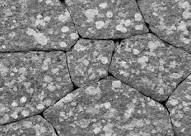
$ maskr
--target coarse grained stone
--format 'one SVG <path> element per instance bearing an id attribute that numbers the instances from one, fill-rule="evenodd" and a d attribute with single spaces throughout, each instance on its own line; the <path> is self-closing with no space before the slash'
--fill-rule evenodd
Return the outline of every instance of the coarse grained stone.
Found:
<path id="1" fill-rule="evenodd" d="M 191 0 L 138 0 L 138 3 L 142 12 L 146 22 L 150 25 L 150 29 L 155 33 L 162 39 L 165 40 L 170 43 L 177 47 L 181 48 L 191 53 L 191 4 Z"/>
<path id="2" fill-rule="evenodd" d="M 116 51 L 113 57 L 111 65 L 109 71 L 117 78 L 123 81 L 131 86 L 135 88 L 145 95 L 153 98 L 158 101 L 165 101 L 168 97 L 176 87 L 184 78 L 188 76 L 191 71 L 191 55 L 181 50 L 165 44 L 155 36 L 151 34 L 146 34 L 144 35 L 138 35 L 122 41 L 120 45 L 116 47 Z"/>
<path id="3" fill-rule="evenodd" d="M 40 116 L 34 116 L 14 123 L 3 126 L 0 126 L 0 136 L 57 136 L 55 132 L 54 131 L 53 127 L 45 120 Z"/>
<path id="4" fill-rule="evenodd" d="M 70 47 L 74 45 L 78 39 L 78 35 L 75 28 L 68 11 L 65 6 L 60 3 L 59 0 L 5 0 L 0 3 L 0 12 L 1 10 L 0 17 L 0 51 L 24 50 L 37 49 L 47 50 L 54 49 L 66 50 L 70 49 Z"/>
<path id="5" fill-rule="evenodd" d="M 145 33 L 148 31 L 144 23 L 142 16 L 139 11 L 135 0 L 101 0 L 103 1 L 97 0 L 66 0 L 66 5 L 67 5 L 72 17 L 77 29 L 79 33 L 83 38 L 104 39 L 109 39 L 126 38 L 133 35 Z"/>
<path id="6" fill-rule="evenodd" d="M 92 135 L 101 136 L 156 136 L 173 136 L 172 129 L 169 118 L 168 113 L 163 106 L 149 98 L 144 96 L 134 89 L 122 83 L 118 80 L 110 78 L 108 78 L 81 88 L 76 90 L 68 95 L 62 99 L 52 107 L 51 107 L 44 112 L 45 117 L 54 127 L 57 131 L 58 135 L 65 136 L 94 136 Z"/>
<path id="7" fill-rule="evenodd" d="M 54 52 L 36 52 L 20 53 L 0 54 L 0 124 L 4 124 L 12 122 L 30 116 L 34 115 L 41 112 L 46 108 L 53 104 L 73 89 L 73 86 L 71 81 L 69 75 L 66 63 L 66 58 L 65 53 L 56 51 Z"/>
<path id="8" fill-rule="evenodd" d="M 71 78 L 75 85 L 79 86 L 83 86 L 85 84 L 89 84 L 89 83 L 94 81 L 94 82 L 108 75 L 108 71 L 109 65 L 111 61 L 112 52 L 114 51 L 114 42 L 110 40 L 92 40 L 80 39 L 76 44 L 72 50 L 72 51 L 67 52 L 67 57 L 69 69 L 71 76 Z"/>
<path id="9" fill-rule="evenodd" d="M 178 136 L 190 136 L 191 132 L 190 127 L 191 129 L 191 116 L 190 118 L 191 112 L 191 108 L 190 110 L 191 102 L 191 76 L 188 76 L 188 78 L 180 84 L 173 94 L 169 97 L 169 99 L 167 102 L 167 106 L 170 112 L 170 114 L 173 126 L 174 126 L 174 129 Z"/>

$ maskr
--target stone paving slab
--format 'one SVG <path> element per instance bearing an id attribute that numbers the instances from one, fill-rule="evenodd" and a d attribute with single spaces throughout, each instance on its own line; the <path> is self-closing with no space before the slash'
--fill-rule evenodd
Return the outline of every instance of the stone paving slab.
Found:
<path id="1" fill-rule="evenodd" d="M 85 87 L 80 88 L 69 94 L 53 106 L 44 112 L 45 118 L 55 127 L 57 131 L 59 136 L 156 136 L 173 136 L 172 128 L 168 114 L 167 110 L 165 110 L 163 106 L 147 97 L 143 96 L 136 90 L 122 83 L 118 80 L 108 78 L 108 79 L 99 81 L 99 82 L 91 84 Z"/>
<path id="2" fill-rule="evenodd" d="M 72 81 L 78 86 L 82 86 L 85 84 L 89 84 L 90 82 L 94 82 L 108 75 L 108 71 L 109 65 L 111 61 L 112 53 L 114 50 L 114 42 L 109 40 L 90 40 L 80 39 L 74 47 L 72 51 L 68 52 L 67 51 L 67 56 L 69 69 L 71 76 Z"/>
<path id="3" fill-rule="evenodd" d="M 146 33 L 148 31 L 144 23 L 142 16 L 139 11 L 136 3 L 135 0 L 101 0 L 103 1 L 97 0 L 65 0 L 66 3 L 76 26 L 79 33 L 83 38 L 104 39 L 126 38 L 133 35 L 138 34 Z"/>
<path id="4" fill-rule="evenodd" d="M 67 50 L 77 42 L 78 36 L 76 30 L 72 21 L 69 13 L 65 6 L 60 3 L 59 0 L 2 0 L 0 3 L 0 51 L 20 50 L 39 49 L 47 50 L 54 49 L 58 49 Z"/>
<path id="5" fill-rule="evenodd" d="M 160 37 L 165 40 L 177 47 L 183 48 L 185 50 L 191 53 L 191 1 L 189 0 L 138 0 L 138 4 L 140 5 L 141 12 L 142 12 L 146 22 L 151 25 L 150 26 L 151 30 L 155 33 Z"/>
<path id="6" fill-rule="evenodd" d="M 169 108 L 170 114 L 172 121 L 173 124 L 176 132 L 178 136 L 190 136 L 191 132 L 190 127 L 191 129 L 191 122 L 190 118 L 191 112 L 190 105 L 191 107 L 191 76 L 189 76 L 175 91 L 170 97 L 167 103 L 167 107 Z"/>
<path id="7" fill-rule="evenodd" d="M 57 136 L 54 131 L 53 127 L 45 120 L 40 116 L 33 116 L 35 117 L 28 118 L 18 122 L 12 124 L 6 125 L 2 127 L 1 125 L 0 127 L 0 136 Z"/>
<path id="8" fill-rule="evenodd" d="M 191 72 L 191 55 L 183 51 L 178 49 L 171 46 L 166 45 L 161 41 L 153 35 L 149 34 L 143 35 L 138 35 L 122 41 L 120 45 L 118 45 L 115 53 L 109 70 L 114 76 L 135 88 L 145 95 L 149 96 L 158 101 L 162 101 L 166 100 L 179 83 Z"/>
<path id="9" fill-rule="evenodd" d="M 59 52 L 52 52 L 48 53 L 42 52 L 31 52 L 27 53 L 0 54 L 0 124 L 3 124 L 18 120 L 41 112 L 43 110 L 49 106 L 55 103 L 58 99 L 62 98 L 65 94 L 72 90 L 73 86 L 70 79 L 66 63 L 66 58 L 65 53 Z"/>

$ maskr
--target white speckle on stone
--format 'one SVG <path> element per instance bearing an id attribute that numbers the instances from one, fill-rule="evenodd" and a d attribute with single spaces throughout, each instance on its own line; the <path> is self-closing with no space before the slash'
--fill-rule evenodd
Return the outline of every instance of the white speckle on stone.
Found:
<path id="1" fill-rule="evenodd" d="M 135 21 L 141 21 L 142 19 L 142 15 L 140 13 L 136 13 L 134 17 L 135 17 Z"/>
<path id="2" fill-rule="evenodd" d="M 78 51 L 83 51 L 87 49 L 86 47 L 81 44 L 77 43 L 74 47 L 75 50 Z"/>
<path id="3" fill-rule="evenodd" d="M 71 39 L 74 40 L 79 38 L 79 35 L 76 33 L 71 33 L 70 36 Z"/>
<path id="4" fill-rule="evenodd" d="M 137 63 L 142 63 L 140 64 L 148 62 L 148 57 L 147 56 L 143 56 L 140 58 L 139 57 L 137 61 L 139 62 Z"/>
<path id="5" fill-rule="evenodd" d="M 6 66 L 1 63 L 0 64 L 0 71 L 1 75 L 6 76 L 9 71 L 9 70 Z"/>
<path id="6" fill-rule="evenodd" d="M 96 23 L 96 28 L 99 29 L 103 28 L 105 24 L 103 21 L 96 21 L 95 25 Z"/>
<path id="7" fill-rule="evenodd" d="M 44 81 L 49 83 L 53 80 L 52 79 L 51 77 L 46 75 L 44 78 Z"/>
<path id="8" fill-rule="evenodd" d="M 143 30 L 144 27 L 142 23 L 141 25 L 136 25 L 135 28 L 137 30 Z"/>
<path id="9" fill-rule="evenodd" d="M 178 100 L 174 99 L 170 99 L 169 102 L 170 104 L 174 106 L 178 104 L 179 103 Z"/>
<path id="10" fill-rule="evenodd" d="M 139 50 L 135 49 L 133 49 L 133 54 L 135 55 L 137 55 L 141 52 Z"/>
<path id="11" fill-rule="evenodd" d="M 39 110 L 40 110 L 44 109 L 44 105 L 43 104 L 39 104 L 35 107 Z"/>
<path id="12" fill-rule="evenodd" d="M 98 10 L 96 9 L 89 9 L 84 12 L 84 13 L 88 20 L 86 21 L 89 22 L 93 22 L 96 15 L 98 15 Z"/>
<path id="13" fill-rule="evenodd" d="M 68 11 L 66 11 L 64 15 L 62 14 L 58 16 L 58 20 L 64 23 L 68 20 L 70 19 L 70 15 Z"/>
<path id="14" fill-rule="evenodd" d="M 87 93 L 89 95 L 97 95 L 101 93 L 100 87 L 99 89 L 98 87 L 96 88 L 92 86 L 90 86 L 85 89 L 85 93 Z"/>
<path id="15" fill-rule="evenodd" d="M 20 98 L 20 102 L 23 103 L 25 103 L 27 100 L 28 99 L 24 96 Z"/>
<path id="16" fill-rule="evenodd" d="M 130 26 L 131 25 L 131 21 L 132 20 L 128 19 L 123 22 L 126 27 Z"/>
<path id="17" fill-rule="evenodd" d="M 20 113 L 25 117 L 29 116 L 29 114 L 30 114 L 28 110 L 24 110 Z"/>
<path id="18" fill-rule="evenodd" d="M 121 86 L 121 81 L 112 81 L 112 88 L 120 88 Z"/>
<path id="19" fill-rule="evenodd" d="M 67 42 L 63 42 L 63 41 L 59 43 L 60 47 L 63 47 L 64 48 L 68 46 L 66 43 Z"/>
<path id="20" fill-rule="evenodd" d="M 11 105 L 11 106 L 16 107 L 18 106 L 18 103 L 15 101 L 13 101 Z"/>
<path id="21" fill-rule="evenodd" d="M 107 11 L 106 15 L 108 18 L 112 18 L 113 16 L 113 15 L 112 11 Z"/>
<path id="22" fill-rule="evenodd" d="M 100 3 L 99 6 L 99 7 L 103 9 L 107 8 L 108 5 L 105 1 L 104 3 Z"/>
<path id="23" fill-rule="evenodd" d="M 62 32 L 64 33 L 69 31 L 70 30 L 69 27 L 65 26 L 64 25 L 61 29 Z"/>
<path id="24" fill-rule="evenodd" d="M 121 24 L 120 24 L 116 26 L 116 30 L 121 31 L 119 32 L 126 33 L 127 31 L 127 29 Z"/>

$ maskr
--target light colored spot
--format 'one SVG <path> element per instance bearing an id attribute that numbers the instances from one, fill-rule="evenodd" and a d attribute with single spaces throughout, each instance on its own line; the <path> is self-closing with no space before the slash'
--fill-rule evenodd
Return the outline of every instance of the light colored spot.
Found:
<path id="1" fill-rule="evenodd" d="M 15 119 L 19 118 L 18 117 L 18 112 L 13 112 L 10 116 Z"/>
<path id="2" fill-rule="evenodd" d="M 127 29 L 121 24 L 120 24 L 116 26 L 116 30 L 121 31 L 119 32 L 126 33 L 127 31 Z"/>
<path id="3" fill-rule="evenodd" d="M 143 56 L 140 58 L 138 58 L 138 63 L 144 64 L 144 63 L 148 62 L 148 57 L 147 56 Z"/>
<path id="4" fill-rule="evenodd" d="M 131 25 L 131 20 L 129 19 L 126 20 L 122 23 L 127 27 Z"/>
<path id="5" fill-rule="evenodd" d="M 85 89 L 85 93 L 87 93 L 89 95 L 98 95 L 102 92 L 101 91 L 99 87 L 96 88 L 92 86 L 90 86 Z"/>
<path id="6" fill-rule="evenodd" d="M 104 106 L 106 109 L 110 109 L 111 107 L 111 106 L 110 102 L 106 102 L 105 104 L 104 102 Z"/>
<path id="7" fill-rule="evenodd" d="M 50 83 L 52 80 L 53 79 L 49 76 L 45 75 L 44 77 L 44 81 Z"/>
<path id="8" fill-rule="evenodd" d="M 62 14 L 58 16 L 58 20 L 64 23 L 65 22 L 70 19 L 70 15 L 68 11 L 66 11 L 64 15 Z"/>
<path id="9" fill-rule="evenodd" d="M 109 63 L 108 58 L 101 55 L 97 58 L 97 59 L 101 61 L 103 63 L 101 64 L 105 64 Z"/>
<path id="10" fill-rule="evenodd" d="M 27 100 L 28 99 L 24 96 L 20 98 L 20 102 L 23 103 L 25 103 Z"/>
<path id="11" fill-rule="evenodd" d="M 70 38 L 74 40 L 79 38 L 79 35 L 76 33 L 71 33 L 70 36 Z"/>
<path id="12" fill-rule="evenodd" d="M 39 104 L 35 107 L 39 110 L 40 110 L 44 109 L 44 105 L 43 104 Z"/>
<path id="13" fill-rule="evenodd" d="M 64 25 L 61 29 L 62 32 L 64 33 L 69 31 L 70 30 L 69 27 L 65 26 Z"/>
<path id="14" fill-rule="evenodd" d="M 112 11 L 107 11 L 106 15 L 108 18 L 112 18 L 113 16 L 113 15 Z"/>
<path id="15" fill-rule="evenodd" d="M 125 111 L 124 116 L 126 119 L 129 119 L 134 111 L 135 107 L 134 104 L 127 105 L 128 109 Z"/>
<path id="16" fill-rule="evenodd" d="M 181 73 L 174 73 L 170 74 L 170 78 L 177 79 L 181 78 L 183 76 L 183 72 Z"/>
<path id="17" fill-rule="evenodd" d="M 24 110 L 20 113 L 25 117 L 29 116 L 29 114 L 30 114 L 28 110 Z"/>
<path id="18" fill-rule="evenodd" d="M 15 101 L 13 101 L 11 105 L 11 106 L 16 107 L 18 106 L 18 103 Z"/>
<path id="19" fill-rule="evenodd" d="M 99 29 L 103 28 L 105 24 L 103 21 L 96 21 L 95 25 L 96 23 L 96 28 Z"/>
<path id="20" fill-rule="evenodd" d="M 0 64 L 0 72 L 2 76 L 6 76 L 9 71 L 9 70 L 6 66 L 1 63 Z"/>
<path id="21" fill-rule="evenodd" d="M 86 21 L 89 22 L 93 22 L 96 15 L 98 15 L 98 10 L 96 9 L 89 9 L 84 12 L 84 13 L 88 20 Z"/>
<path id="22" fill-rule="evenodd" d="M 141 52 L 139 50 L 135 49 L 133 49 L 133 54 L 137 55 Z"/>
<path id="23" fill-rule="evenodd" d="M 56 90 L 56 86 L 52 85 L 53 84 L 48 84 L 47 89 L 50 91 L 55 91 Z"/>
<path id="24" fill-rule="evenodd" d="M 86 47 L 79 43 L 77 43 L 74 47 L 75 50 L 78 51 L 83 51 L 87 49 Z"/>
<path id="25" fill-rule="evenodd" d="M 178 100 L 174 99 L 170 99 L 169 102 L 170 104 L 174 106 L 178 104 Z"/>
<path id="26" fill-rule="evenodd" d="M 100 3 L 99 6 L 99 7 L 103 9 L 107 8 L 108 5 L 105 1 L 104 3 Z"/>
<path id="27" fill-rule="evenodd" d="M 103 129 L 105 131 L 105 135 L 103 136 L 112 136 L 113 134 L 113 124 L 108 124 L 104 126 Z"/>
<path id="28" fill-rule="evenodd" d="M 64 48 L 68 46 L 66 43 L 67 42 L 63 42 L 63 41 L 59 43 L 60 47 L 63 47 Z"/>
<path id="29" fill-rule="evenodd" d="M 140 25 L 136 25 L 135 28 L 137 30 L 143 30 L 144 26 L 142 24 Z"/>
<path id="30" fill-rule="evenodd" d="M 98 134 L 101 130 L 101 128 L 99 127 L 95 127 L 94 130 L 93 130 L 95 134 Z"/>
<path id="31" fill-rule="evenodd" d="M 140 13 L 136 13 L 134 17 L 135 17 L 135 21 L 141 21 L 142 19 L 142 15 Z"/>
<path id="32" fill-rule="evenodd" d="M 112 88 L 120 88 L 121 86 L 121 82 L 119 81 L 112 81 Z"/>

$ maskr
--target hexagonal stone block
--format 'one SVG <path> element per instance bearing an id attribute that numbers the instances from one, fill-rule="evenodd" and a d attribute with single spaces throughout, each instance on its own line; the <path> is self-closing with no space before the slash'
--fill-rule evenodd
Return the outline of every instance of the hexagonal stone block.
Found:
<path id="1" fill-rule="evenodd" d="M 191 107 L 191 76 L 189 76 L 186 80 L 181 83 L 175 91 L 170 97 L 167 103 L 167 106 L 170 112 L 170 117 L 171 115 L 172 122 L 174 126 L 174 130 L 175 130 L 178 136 L 189 136 L 191 133 L 191 129 L 190 131 L 191 126 L 191 122 L 190 118 L 191 112 L 190 105 Z"/>
<path id="2" fill-rule="evenodd" d="M 70 15 L 65 6 L 64 6 L 57 0 L 7 0 L 0 3 L 0 12 L 1 10 L 0 17 L 0 51 L 20 50 L 39 49 L 45 50 L 56 49 L 68 50 L 72 46 L 77 42 L 78 36 L 73 23 L 71 19 Z"/>
<path id="3" fill-rule="evenodd" d="M 73 82 L 78 86 L 83 86 L 84 84 L 88 84 L 91 82 L 99 80 L 99 79 L 104 77 L 107 76 L 108 72 L 109 65 L 111 61 L 112 52 L 114 51 L 114 42 L 109 40 L 90 40 L 80 39 L 74 47 L 72 51 L 68 52 L 67 51 L 67 56 L 69 69 L 71 76 Z"/>
<path id="4" fill-rule="evenodd" d="M 117 48 L 115 53 L 109 70 L 114 76 L 135 88 L 145 95 L 149 96 L 158 101 L 162 101 L 166 100 L 179 83 L 191 72 L 191 55 L 183 51 L 178 49 L 171 46 L 166 45 L 156 37 L 150 34 L 144 35 L 139 35 L 122 41 L 120 45 Z"/>
<path id="5" fill-rule="evenodd" d="M 185 50 L 189 52 L 191 52 L 191 20 L 190 22 L 191 16 L 191 1 L 189 0 L 138 0 L 138 3 L 142 12 L 146 22 L 150 24 L 150 26 L 151 30 L 155 33 L 161 38 L 167 41 L 177 47 L 183 48 Z"/>
<path id="6" fill-rule="evenodd" d="M 79 33 L 83 38 L 103 39 L 114 38 L 112 39 L 121 38 L 126 38 L 133 35 L 140 34 L 144 33 L 148 31 L 144 23 L 143 18 L 139 11 L 136 3 L 135 0 L 101 0 L 103 1 L 97 0 L 84 0 L 86 1 L 80 0 L 66 0 L 66 3 L 69 8 L 69 10 Z"/>
<path id="7" fill-rule="evenodd" d="M 8 125 L 2 126 L 0 126 L 0 136 L 57 136 L 55 132 L 54 131 L 53 127 L 45 120 L 40 116 L 35 116 L 13 123 Z"/>
<path id="8" fill-rule="evenodd" d="M 69 94 L 53 106 L 44 112 L 45 117 L 56 129 L 59 135 L 70 136 L 91 136 L 95 135 L 100 136 L 140 136 L 152 136 L 156 135 L 161 136 L 166 136 L 164 135 L 172 136 L 172 129 L 169 118 L 168 113 L 163 107 L 163 106 L 147 97 L 143 96 L 136 90 L 122 83 L 118 80 L 112 79 L 106 79 L 90 85 L 79 89 Z"/>
<path id="9" fill-rule="evenodd" d="M 0 54 L 0 124 L 3 124 L 18 120 L 39 113 L 49 106 L 53 104 L 59 99 L 61 98 L 73 89 L 73 86 L 71 82 L 66 64 L 66 58 L 64 53 L 60 52 L 52 52 L 48 53 L 42 52 L 31 52 L 27 53 Z"/>

